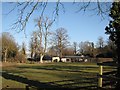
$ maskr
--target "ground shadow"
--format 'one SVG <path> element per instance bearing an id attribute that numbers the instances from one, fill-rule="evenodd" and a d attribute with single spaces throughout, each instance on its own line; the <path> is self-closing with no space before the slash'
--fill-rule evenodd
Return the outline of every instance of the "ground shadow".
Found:
<path id="1" fill-rule="evenodd" d="M 21 69 L 28 68 L 33 69 L 37 69 L 41 70 L 39 69 L 44 70 L 48 70 L 61 71 L 74 72 L 82 72 L 82 70 L 88 69 L 89 70 L 95 68 L 93 69 L 98 69 L 98 67 L 86 66 L 78 67 L 80 66 L 54 66 L 56 67 L 52 66 L 47 67 L 49 66 L 38 66 L 40 67 L 36 66 L 29 67 L 27 66 L 23 66 L 21 67 L 16 67 L 19 68 L 23 68 Z M 85 72 L 85 71 L 84 70 L 84 72 Z"/>
<path id="2" fill-rule="evenodd" d="M 2 72 L 2 76 L 3 78 L 12 80 L 26 84 L 30 87 L 34 86 L 35 87 L 39 90 L 39 89 L 42 90 L 72 90 L 69 88 L 60 87 L 59 85 L 57 85 L 50 83 L 45 83 L 37 81 L 31 80 L 28 79 L 23 77 L 11 74 L 10 74 L 6 72 Z"/>
<path id="3" fill-rule="evenodd" d="M 44 83 L 39 81 L 31 80 L 30 80 L 27 78 L 12 74 L 11 73 L 3 72 L 2 75 L 3 78 L 12 80 L 26 84 L 30 87 L 34 86 L 35 88 L 36 86 L 37 90 L 97 90 L 97 85 L 93 84 L 95 85 L 90 85 L 92 83 L 96 83 L 95 79 L 91 78 L 82 78 L 78 79 L 74 80 L 76 79 L 70 80 L 65 80 L 50 82 Z M 73 82 L 71 83 L 67 83 L 62 85 L 58 84 L 55 83 L 58 82 L 56 83 L 67 82 Z M 78 84 L 82 83 L 80 84 L 86 84 L 86 86 L 73 86 L 77 84 Z M 87 85 L 88 83 L 89 85 Z"/>

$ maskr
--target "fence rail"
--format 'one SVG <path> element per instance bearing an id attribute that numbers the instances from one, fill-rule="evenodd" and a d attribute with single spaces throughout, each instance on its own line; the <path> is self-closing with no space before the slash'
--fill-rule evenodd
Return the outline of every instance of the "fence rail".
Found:
<path id="1" fill-rule="evenodd" d="M 108 66 L 117 67 L 117 63 L 112 61 L 108 61 L 110 62 L 101 62 L 96 64 L 100 67 L 99 68 L 98 81 L 98 87 L 100 88 L 104 87 L 102 86 L 106 84 L 103 84 L 103 78 L 108 78 L 106 79 L 110 81 L 111 82 L 115 82 L 118 78 L 114 75 L 116 75 L 116 71 L 104 72 L 103 74 L 103 66 Z"/>

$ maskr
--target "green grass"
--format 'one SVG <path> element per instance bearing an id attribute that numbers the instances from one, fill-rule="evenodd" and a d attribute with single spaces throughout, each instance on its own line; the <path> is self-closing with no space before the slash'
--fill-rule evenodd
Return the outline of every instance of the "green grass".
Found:
<path id="1" fill-rule="evenodd" d="M 2 84 L 4 89 L 7 86 L 14 88 L 25 88 L 26 85 L 30 85 L 30 86 L 32 89 L 41 88 L 47 89 L 52 88 L 61 88 L 78 89 L 92 89 L 97 88 L 97 76 L 99 68 L 95 63 L 48 63 L 44 64 L 45 63 L 41 64 L 19 64 L 15 66 L 7 67 L 3 67 L 3 71 Z M 106 72 L 111 70 L 113 68 L 109 67 L 104 67 L 104 69 Z"/>

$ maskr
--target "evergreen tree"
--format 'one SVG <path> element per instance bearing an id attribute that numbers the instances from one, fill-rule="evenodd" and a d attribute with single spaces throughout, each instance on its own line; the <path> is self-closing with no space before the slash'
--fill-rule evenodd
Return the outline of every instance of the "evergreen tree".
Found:
<path id="1" fill-rule="evenodd" d="M 111 17 L 111 21 L 110 21 L 108 26 L 106 26 L 105 31 L 106 29 L 106 34 L 107 34 L 111 35 L 109 36 L 111 40 L 115 42 L 117 48 L 116 49 L 117 55 L 116 59 L 117 57 L 117 65 L 118 63 L 117 70 L 117 75 L 116 73 L 117 78 L 119 78 L 120 79 L 120 37 L 119 39 L 120 35 L 120 1 L 118 2 L 113 2 L 110 12 L 109 16 Z M 117 79 L 116 90 L 118 90 L 120 87 L 120 80 L 118 80 Z"/>

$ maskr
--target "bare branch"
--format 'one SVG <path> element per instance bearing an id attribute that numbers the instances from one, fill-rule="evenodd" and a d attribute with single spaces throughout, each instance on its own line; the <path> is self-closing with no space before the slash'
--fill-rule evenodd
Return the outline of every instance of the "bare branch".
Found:
<path id="1" fill-rule="evenodd" d="M 59 15 L 59 11 L 60 9 L 63 10 L 63 13 L 65 13 L 65 9 L 64 4 L 59 1 L 61 0 L 59 0 L 56 2 L 56 6 L 54 10 L 53 11 L 54 20 L 53 18 L 54 22 Z M 62 9 L 61 8 L 62 6 Z"/>
<path id="2" fill-rule="evenodd" d="M 34 11 L 36 7 L 38 4 L 38 2 L 36 2 L 36 3 L 33 7 L 30 13 L 28 13 L 25 20 L 23 21 L 22 25 L 22 29 L 23 31 L 25 27 L 28 20 Z"/>
<path id="3" fill-rule="evenodd" d="M 35 1 L 37 2 L 32 2 L 35 0 L 30 0 L 27 2 L 17 2 L 17 3 L 14 7 L 9 13 L 15 10 L 16 8 L 18 11 L 18 17 L 15 23 L 13 24 L 12 25 L 12 29 L 17 29 L 15 30 L 21 31 L 25 30 L 25 28 L 31 16 L 35 10 L 39 9 L 41 13 L 40 14 L 39 16 L 43 17 L 48 4 L 48 0 L 45 2 L 39 2 L 39 0 Z M 109 13 L 109 9 L 111 5 L 109 2 L 109 4 L 104 2 L 104 4 L 102 1 L 102 3 L 98 0 L 97 0 L 97 4 L 96 2 L 94 6 L 93 3 L 91 0 L 87 1 L 89 2 L 84 2 L 85 1 L 83 0 L 83 2 L 79 2 L 76 3 L 75 0 L 74 1 L 73 3 L 75 4 L 75 3 L 78 4 L 79 8 L 80 9 L 75 12 L 85 11 L 83 12 L 90 11 L 94 11 L 94 15 L 95 14 L 102 16 L 103 19 L 105 14 L 106 16 L 108 11 Z M 53 11 L 53 20 L 52 24 L 54 22 L 59 15 L 59 11 L 62 10 L 64 11 L 62 12 L 65 12 L 65 8 L 63 3 L 58 0 L 56 3 L 55 9 Z M 31 7 L 31 9 L 30 10 L 27 8 Z"/>
<path id="4" fill-rule="evenodd" d="M 76 11 L 77 13 L 82 11 L 87 12 L 85 11 L 93 12 L 94 15 L 100 15 L 102 18 L 103 20 L 107 15 L 108 17 L 109 13 L 112 2 L 100 2 L 100 0 L 97 0 L 97 2 L 93 2 L 90 0 L 88 1 L 90 2 L 78 2 L 80 3 L 76 2 L 78 3 L 74 2 L 73 4 L 78 4 L 79 9 Z M 91 12 L 91 14 L 92 14 L 92 13 Z"/>
<path id="5" fill-rule="evenodd" d="M 88 2 L 83 2 L 82 4 L 84 5 L 80 6 L 80 9 L 77 11 L 75 12 L 79 12 L 83 10 L 85 12 L 87 8 L 88 10 L 89 5 L 90 7 L 91 1 L 91 0 Z M 81 4 L 81 3 L 80 3 L 80 4 Z"/>
<path id="6" fill-rule="evenodd" d="M 11 29 L 14 29 L 18 31 L 19 32 L 25 30 L 26 25 L 30 17 L 37 7 L 39 3 L 40 2 L 21 2 L 23 3 L 18 2 L 15 8 L 13 9 L 17 8 L 15 9 L 18 9 L 18 14 L 19 12 L 18 17 L 16 21 L 16 22 L 11 25 Z M 32 9 L 27 13 L 26 11 L 29 6 L 32 6 Z M 26 16 L 25 14 L 26 12 Z M 40 0 L 38 0 L 38 1 L 39 1 Z"/>
<path id="7" fill-rule="evenodd" d="M 46 8 L 47 4 L 47 2 L 44 2 L 43 7 L 42 14 L 41 12 L 41 17 L 42 17 Z"/>

